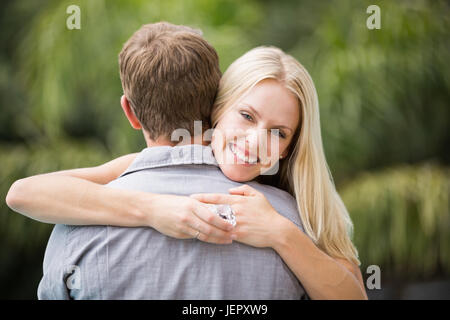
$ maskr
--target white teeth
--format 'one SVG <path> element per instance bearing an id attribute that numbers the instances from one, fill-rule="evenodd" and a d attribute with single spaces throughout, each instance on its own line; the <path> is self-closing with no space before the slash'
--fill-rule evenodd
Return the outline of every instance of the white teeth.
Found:
<path id="1" fill-rule="evenodd" d="M 236 155 L 238 159 L 239 159 L 245 163 L 254 164 L 255 164 L 258 162 L 257 157 L 255 160 L 251 161 L 245 157 L 245 153 L 244 155 L 240 150 L 236 149 L 233 143 L 231 143 L 230 142 L 229 147 L 232 153 Z"/>

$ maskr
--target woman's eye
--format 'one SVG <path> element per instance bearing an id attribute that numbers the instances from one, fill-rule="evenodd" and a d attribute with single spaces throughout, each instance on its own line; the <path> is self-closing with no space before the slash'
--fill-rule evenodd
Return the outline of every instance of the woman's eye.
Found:
<path id="1" fill-rule="evenodd" d="M 286 135 L 282 132 L 278 130 L 278 136 L 284 139 L 286 138 Z"/>
<path id="2" fill-rule="evenodd" d="M 241 111 L 241 115 L 247 120 L 252 121 L 253 119 L 249 114 L 242 112 Z"/>

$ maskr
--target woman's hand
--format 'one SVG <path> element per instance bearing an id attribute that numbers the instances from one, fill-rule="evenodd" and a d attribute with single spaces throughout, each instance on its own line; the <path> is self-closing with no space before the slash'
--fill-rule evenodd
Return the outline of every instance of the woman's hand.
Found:
<path id="1" fill-rule="evenodd" d="M 147 224 L 162 233 L 173 238 L 183 239 L 196 238 L 202 241 L 217 244 L 228 244 L 232 242 L 231 231 L 234 228 L 229 223 L 212 212 L 200 202 L 194 199 L 184 196 L 152 194 L 140 197 L 138 205 L 139 209 L 143 214 Z"/>
<path id="2" fill-rule="evenodd" d="M 236 225 L 232 233 L 235 240 L 256 247 L 272 247 L 276 236 L 278 227 L 287 220 L 276 211 L 262 193 L 247 185 L 244 185 L 236 188 L 228 189 L 231 195 L 221 194 L 195 194 L 190 197 L 205 203 L 218 204 L 227 204 L 231 206 L 236 218 Z"/>

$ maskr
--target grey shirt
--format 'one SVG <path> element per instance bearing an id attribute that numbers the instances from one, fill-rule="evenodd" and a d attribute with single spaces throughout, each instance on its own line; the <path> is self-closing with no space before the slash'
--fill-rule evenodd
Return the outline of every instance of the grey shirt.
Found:
<path id="1" fill-rule="evenodd" d="M 43 275 L 38 290 L 38 299 L 252 299 L 302 299 L 307 297 L 302 285 L 276 252 L 271 248 L 256 248 L 235 241 L 228 245 L 217 245 L 193 239 L 176 239 L 166 236 L 151 228 L 131 228 L 107 226 L 79 226 L 55 225 L 46 249 L 43 267 Z M 210 146 L 187 145 L 178 147 L 163 146 L 144 149 L 126 171 L 117 179 L 107 185 L 113 188 L 130 189 L 163 194 L 188 195 L 195 193 L 228 193 L 228 189 L 242 184 L 230 180 L 223 175 L 214 157 Z M 263 193 L 277 211 L 303 230 L 294 198 L 286 192 L 273 187 L 249 181 L 248 184 Z"/>

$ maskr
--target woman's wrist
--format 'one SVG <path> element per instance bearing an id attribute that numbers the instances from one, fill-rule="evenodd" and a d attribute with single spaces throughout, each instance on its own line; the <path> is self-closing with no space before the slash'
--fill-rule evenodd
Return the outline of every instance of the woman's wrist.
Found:
<path id="1" fill-rule="evenodd" d="M 157 202 L 155 198 L 162 195 L 153 194 L 148 192 L 132 191 L 128 193 L 128 201 L 127 199 L 129 213 L 131 216 L 130 218 L 134 220 L 135 227 L 154 227 L 154 222 L 157 211 Z"/>
<path id="2" fill-rule="evenodd" d="M 137 227 L 152 227 L 152 221 L 151 206 L 149 206 L 149 201 L 151 202 L 154 196 L 150 193 L 135 191 L 127 191 L 124 193 L 125 199 L 120 199 L 120 202 L 126 204 L 123 214 L 125 214 L 128 218 L 130 226 Z"/>
<path id="3" fill-rule="evenodd" d="M 96 215 L 96 220 L 93 224 L 103 224 L 126 227 L 138 227 L 147 225 L 145 213 L 141 204 L 143 197 L 145 193 L 137 191 L 125 190 L 103 186 L 96 186 L 94 192 L 87 194 L 84 202 L 84 206 L 88 206 L 89 210 L 93 210 L 96 212 L 92 212 L 92 216 Z"/>
<path id="4" fill-rule="evenodd" d="M 286 248 L 289 244 L 290 235 L 294 232 L 296 227 L 293 222 L 277 213 L 278 216 L 275 222 L 271 226 L 272 230 L 270 238 L 271 248 L 278 252 Z"/>

